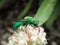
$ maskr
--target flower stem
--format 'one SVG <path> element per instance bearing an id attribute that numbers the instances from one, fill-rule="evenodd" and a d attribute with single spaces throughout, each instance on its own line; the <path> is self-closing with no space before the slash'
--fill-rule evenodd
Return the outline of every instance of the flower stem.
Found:
<path id="1" fill-rule="evenodd" d="M 26 15 L 31 8 L 31 7 L 33 0 L 29 0 L 28 4 L 26 6 L 22 12 L 21 13 L 20 15 L 19 13 L 19 17 L 18 15 L 17 20 L 19 20 Z"/>

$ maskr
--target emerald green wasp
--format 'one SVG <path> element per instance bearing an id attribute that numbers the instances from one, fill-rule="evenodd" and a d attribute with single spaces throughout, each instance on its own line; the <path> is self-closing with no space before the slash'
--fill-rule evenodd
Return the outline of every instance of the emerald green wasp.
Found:
<path id="1" fill-rule="evenodd" d="M 39 22 L 39 21 L 35 19 L 32 17 L 25 17 L 24 20 L 16 21 L 13 25 L 13 29 L 16 30 L 19 26 L 23 25 L 32 24 L 35 26 L 37 26 Z"/>
<path id="2" fill-rule="evenodd" d="M 24 19 L 28 21 L 29 23 L 34 25 L 38 25 L 39 21 L 38 20 L 33 18 L 34 17 L 25 17 Z"/>

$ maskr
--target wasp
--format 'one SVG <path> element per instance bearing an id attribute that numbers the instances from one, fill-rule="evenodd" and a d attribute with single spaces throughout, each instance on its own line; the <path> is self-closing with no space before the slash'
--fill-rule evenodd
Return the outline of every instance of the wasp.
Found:
<path id="1" fill-rule="evenodd" d="M 28 25 L 28 24 L 36 26 L 38 25 L 39 21 L 35 19 L 32 17 L 25 17 L 24 20 L 20 20 L 15 22 L 13 25 L 13 29 L 17 29 L 19 26 L 24 25 Z"/>

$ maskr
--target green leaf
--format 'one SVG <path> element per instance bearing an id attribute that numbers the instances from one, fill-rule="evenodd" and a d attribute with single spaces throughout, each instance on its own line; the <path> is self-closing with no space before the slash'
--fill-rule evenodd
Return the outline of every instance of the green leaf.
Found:
<path id="1" fill-rule="evenodd" d="M 54 7 L 56 4 L 57 0 L 44 0 L 40 7 L 39 8 L 35 16 L 33 17 L 38 20 L 39 20 L 39 25 L 41 25 L 47 21 L 53 11 Z"/>
<path id="2" fill-rule="evenodd" d="M 41 5 L 44 0 L 38 0 L 39 2 L 39 7 Z"/>
<path id="3" fill-rule="evenodd" d="M 48 28 L 46 29 L 51 29 L 55 20 L 57 19 L 60 13 L 60 1 L 58 1 L 55 8 L 53 13 L 51 15 L 47 22 L 46 21 L 45 26 Z"/>

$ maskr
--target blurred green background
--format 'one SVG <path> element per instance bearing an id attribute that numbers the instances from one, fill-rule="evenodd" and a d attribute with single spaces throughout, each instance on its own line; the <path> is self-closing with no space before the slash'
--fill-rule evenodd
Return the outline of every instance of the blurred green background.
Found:
<path id="1" fill-rule="evenodd" d="M 60 0 L 0 0 L 0 45 L 7 45 L 9 36 L 13 34 L 14 30 L 13 32 L 13 24 L 14 22 L 22 19 L 27 16 L 32 16 L 34 18 L 39 20 L 39 26 L 40 26 L 44 27 L 45 31 L 47 34 L 46 39 L 47 37 L 48 43 L 47 45 L 60 45 Z"/>

